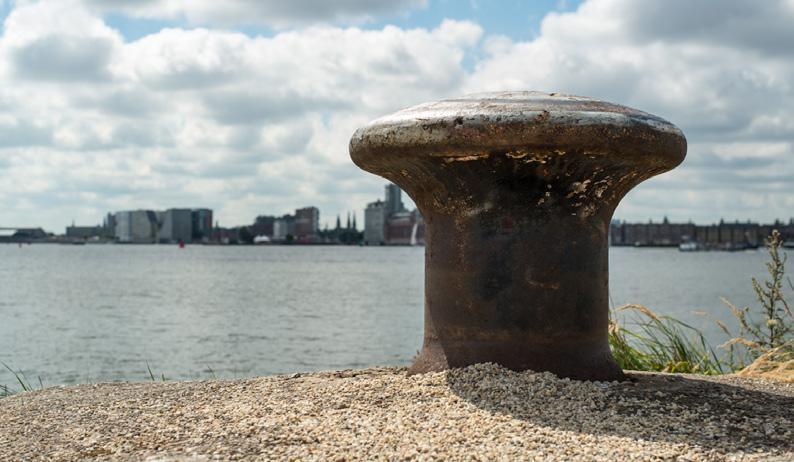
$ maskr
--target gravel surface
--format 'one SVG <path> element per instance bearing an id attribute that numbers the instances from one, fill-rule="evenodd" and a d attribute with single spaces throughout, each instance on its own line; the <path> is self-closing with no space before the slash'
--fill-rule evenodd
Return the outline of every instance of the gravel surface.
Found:
<path id="1" fill-rule="evenodd" d="M 579 382 L 561 379 L 547 373 L 516 373 L 488 364 L 450 371 L 407 377 L 403 368 L 379 368 L 222 381 L 110 383 L 47 389 L 0 399 L 0 460 L 71 460 L 75 459 L 189 461 L 250 459 L 339 460 L 408 459 L 431 460 L 726 460 L 794 460 L 794 385 L 732 376 L 717 377 L 632 373 L 632 381 L 619 383 Z"/>

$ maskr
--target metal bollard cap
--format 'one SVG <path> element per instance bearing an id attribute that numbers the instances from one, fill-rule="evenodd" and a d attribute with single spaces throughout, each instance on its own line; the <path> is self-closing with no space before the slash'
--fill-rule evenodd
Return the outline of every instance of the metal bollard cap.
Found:
<path id="1" fill-rule="evenodd" d="M 607 163 L 642 166 L 664 171 L 672 169 L 683 161 L 686 151 L 686 140 L 680 129 L 660 117 L 628 107 L 586 97 L 533 91 L 482 93 L 417 105 L 373 121 L 355 132 L 350 142 L 350 155 L 355 163 L 366 170 L 377 171 L 381 162 L 392 163 L 383 157 L 443 158 L 447 161 L 473 160 L 499 154 L 530 162 L 551 155 L 572 155 L 576 157 L 601 158 Z"/>

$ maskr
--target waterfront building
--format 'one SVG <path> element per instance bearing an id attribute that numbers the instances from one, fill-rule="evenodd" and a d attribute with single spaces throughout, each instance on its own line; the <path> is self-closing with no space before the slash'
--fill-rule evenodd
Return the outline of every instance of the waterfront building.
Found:
<path id="1" fill-rule="evenodd" d="M 107 239 L 112 239 L 115 237 L 116 219 L 115 215 L 109 212 L 104 220 L 103 225 L 103 232 L 102 236 Z"/>
<path id="2" fill-rule="evenodd" d="M 157 240 L 159 228 L 157 213 L 150 210 L 137 210 L 135 211 L 123 211 L 116 213 L 115 221 L 116 223 L 115 236 L 118 242 L 125 243 L 155 243 Z"/>
<path id="3" fill-rule="evenodd" d="M 162 211 L 143 210 L 129 211 L 120 211 L 113 214 L 109 213 L 105 219 L 104 230 L 100 235 L 112 238 L 121 243 L 176 243 L 181 241 L 185 243 L 198 242 L 207 242 L 213 238 L 213 213 L 211 209 L 201 208 L 197 209 L 181 208 L 175 208 Z"/>
<path id="4" fill-rule="evenodd" d="M 274 220 L 272 240 L 278 242 L 288 241 L 294 239 L 295 233 L 295 218 L 291 215 L 285 215 Z"/>
<path id="5" fill-rule="evenodd" d="M 274 225 L 277 217 L 266 215 L 261 216 L 257 216 L 254 223 L 251 227 L 252 234 L 256 237 L 260 236 L 264 236 L 269 238 L 273 238 L 274 234 Z"/>
<path id="6" fill-rule="evenodd" d="M 365 210 L 364 243 L 368 245 L 424 245 L 424 223 L 420 213 L 416 209 L 412 212 L 406 209 L 401 198 L 402 190 L 397 186 L 390 183 L 385 186 L 384 202 L 379 200 L 368 204 Z M 352 225 L 354 230 L 356 227 L 354 214 Z"/>
<path id="7" fill-rule="evenodd" d="M 42 241 L 51 236 L 41 228 L 0 228 L 0 243 L 29 243 L 38 241 Z"/>
<path id="8" fill-rule="evenodd" d="M 411 211 L 413 212 L 404 211 L 394 214 L 387 219 L 385 230 L 385 243 L 389 245 L 424 245 L 424 222 L 418 210 Z"/>
<path id="9" fill-rule="evenodd" d="M 387 217 L 406 211 L 401 199 L 401 189 L 395 184 L 390 183 L 385 186 L 385 209 Z"/>
<path id="10" fill-rule="evenodd" d="M 411 237 L 414 226 L 413 217 L 411 212 L 404 211 L 392 214 L 388 219 L 385 228 L 385 242 L 390 245 L 409 245 L 411 242 Z"/>
<path id="11" fill-rule="evenodd" d="M 191 209 L 168 209 L 162 214 L 162 218 L 157 222 L 160 224 L 159 231 L 159 242 L 164 243 L 176 243 L 178 242 L 191 243 L 193 234 L 193 217 Z"/>
<path id="12" fill-rule="evenodd" d="M 762 225 L 751 221 L 741 222 L 728 222 L 721 220 L 718 224 L 702 225 L 696 225 L 691 222 L 685 223 L 671 223 L 666 218 L 660 223 L 629 223 L 617 221 L 613 221 L 610 226 L 609 236 L 611 245 L 622 246 L 677 246 L 686 242 L 693 242 L 699 244 L 702 248 L 731 250 L 746 248 L 754 248 L 764 245 L 764 241 L 771 233 L 773 229 L 777 229 L 784 239 L 794 239 L 794 222 L 786 224 L 777 220 L 774 224 Z"/>
<path id="13" fill-rule="evenodd" d="M 213 223 L 213 212 L 211 209 L 201 208 L 191 210 L 192 232 L 192 242 L 206 242 L 212 237 Z"/>
<path id="14" fill-rule="evenodd" d="M 310 206 L 305 208 L 296 209 L 294 221 L 295 225 L 295 229 L 294 233 L 297 240 L 304 243 L 313 242 L 317 240 L 319 232 L 319 209 L 316 207 Z"/>
<path id="15" fill-rule="evenodd" d="M 76 226 L 74 224 L 66 227 L 65 236 L 70 239 L 86 240 L 94 238 L 99 238 L 105 236 L 105 228 L 102 226 Z"/>
<path id="16" fill-rule="evenodd" d="M 364 243 L 368 245 L 380 245 L 385 244 L 384 230 L 387 217 L 385 202 L 378 200 L 368 204 L 365 210 L 364 217 L 365 221 L 364 232 Z"/>

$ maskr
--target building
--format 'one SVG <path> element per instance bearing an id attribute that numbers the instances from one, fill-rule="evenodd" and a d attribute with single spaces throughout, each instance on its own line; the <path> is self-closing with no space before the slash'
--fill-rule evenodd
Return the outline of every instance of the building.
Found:
<path id="1" fill-rule="evenodd" d="M 613 221 L 610 226 L 609 236 L 611 245 L 646 246 L 676 246 L 685 242 L 694 242 L 707 249 L 718 249 L 731 250 L 764 246 L 764 241 L 771 233 L 772 229 L 777 229 L 781 234 L 784 240 L 794 239 L 794 220 L 787 225 L 782 222 L 778 221 L 770 225 L 762 225 L 751 221 L 741 222 L 728 222 L 721 220 L 719 224 L 703 225 L 696 225 L 691 222 L 685 223 L 671 223 L 666 218 L 660 223 L 629 223 L 617 221 Z"/>
<path id="2" fill-rule="evenodd" d="M 387 217 L 386 212 L 386 203 L 380 200 L 378 200 L 367 205 L 364 215 L 365 220 L 364 235 L 364 243 L 367 245 L 381 245 L 385 244 L 385 226 Z"/>
<path id="3" fill-rule="evenodd" d="M 274 236 L 274 228 L 276 217 L 267 215 L 269 216 L 257 216 L 254 223 L 251 227 L 251 230 L 254 236 L 265 236 L 271 238 Z"/>
<path id="4" fill-rule="evenodd" d="M 291 215 L 286 215 L 274 219 L 272 240 L 278 242 L 290 241 L 294 240 L 295 234 L 295 217 Z"/>
<path id="5" fill-rule="evenodd" d="M 213 226 L 213 213 L 212 209 L 200 208 L 191 210 L 192 230 L 192 242 L 206 242 L 210 240 L 212 236 Z"/>
<path id="6" fill-rule="evenodd" d="M 117 212 L 106 217 L 103 227 L 105 231 L 101 235 L 112 238 L 121 243 L 176 243 L 207 242 L 213 238 L 213 212 L 209 209 L 174 208 L 163 211 L 142 210 Z"/>
<path id="7" fill-rule="evenodd" d="M 319 208 L 311 206 L 295 210 L 295 238 L 300 242 L 314 242 L 318 238 L 319 232 Z"/>
<path id="8" fill-rule="evenodd" d="M 401 189 L 395 184 L 390 183 L 385 186 L 385 202 L 386 216 L 388 217 L 406 211 L 401 199 Z"/>
<path id="9" fill-rule="evenodd" d="M 51 236 L 41 228 L 0 228 L 0 243 L 28 243 L 44 240 Z"/>
<path id="10" fill-rule="evenodd" d="M 109 212 L 104 220 L 103 227 L 104 228 L 103 233 L 103 237 L 107 239 L 115 239 L 116 219 L 115 214 Z"/>
<path id="11" fill-rule="evenodd" d="M 115 213 L 115 237 L 119 243 L 153 243 L 157 242 L 159 231 L 159 223 L 157 213 L 150 210 L 137 210 L 135 211 L 123 211 Z"/>
<path id="12" fill-rule="evenodd" d="M 65 236 L 70 239 L 81 240 L 86 240 L 94 238 L 100 238 L 105 236 L 105 226 L 76 226 L 74 225 L 66 227 Z"/>
<path id="13" fill-rule="evenodd" d="M 424 245 L 424 222 L 418 210 L 410 211 L 405 208 L 401 197 L 402 191 L 397 185 L 389 183 L 384 188 L 384 200 L 369 203 L 365 209 L 364 244 L 369 245 Z"/>
<path id="14" fill-rule="evenodd" d="M 162 215 L 161 220 L 158 220 L 159 224 L 159 242 L 164 243 L 176 243 L 178 242 L 191 243 L 193 234 L 193 214 L 191 209 L 168 209 Z"/>

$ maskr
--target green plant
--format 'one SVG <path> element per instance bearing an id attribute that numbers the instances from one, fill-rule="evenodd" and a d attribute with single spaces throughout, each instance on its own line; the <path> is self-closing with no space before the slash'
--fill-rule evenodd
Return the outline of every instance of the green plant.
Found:
<path id="1" fill-rule="evenodd" d="M 15 371 L 4 362 L 0 361 L 0 364 L 13 375 L 17 382 L 20 386 L 22 391 L 33 391 L 34 389 L 25 375 L 23 371 Z M 14 393 L 12 389 L 6 385 L 2 384 L 0 387 L 0 397 L 9 396 Z M 38 376 L 38 380 L 40 389 L 44 389 L 42 378 Z"/>
<path id="2" fill-rule="evenodd" d="M 4 398 L 5 397 L 10 396 L 15 393 L 5 384 L 0 384 L 0 398 Z"/>
<path id="3" fill-rule="evenodd" d="M 610 319 L 609 342 L 613 355 L 622 369 L 679 373 L 720 374 L 725 372 L 725 367 L 700 331 L 693 327 L 669 316 L 660 316 L 644 306 L 636 304 L 629 304 L 615 309 Z M 632 320 L 636 330 L 626 329 L 624 321 L 619 318 L 617 313 L 628 310 L 636 314 Z"/>
<path id="4" fill-rule="evenodd" d="M 794 328 L 794 315 L 783 293 L 783 283 L 786 279 L 785 270 L 787 255 L 781 251 L 783 240 L 778 230 L 773 230 L 766 242 L 766 246 L 770 259 L 765 265 L 770 278 L 760 282 L 756 278 L 752 278 L 752 286 L 760 306 L 754 310 L 747 306 L 740 309 L 724 298 L 722 300 L 729 308 L 738 321 L 740 330 L 739 335 L 726 342 L 722 347 L 731 348 L 738 344 L 743 345 L 753 361 L 769 351 L 783 346 L 793 340 Z M 789 278 L 788 284 L 793 291 L 794 286 Z"/>
<path id="5" fill-rule="evenodd" d="M 151 381 L 157 381 L 154 374 L 153 373 L 148 362 L 149 361 L 145 361 L 146 367 Z M 168 380 L 164 375 L 165 374 L 161 374 L 161 376 L 160 381 L 164 382 Z"/>

